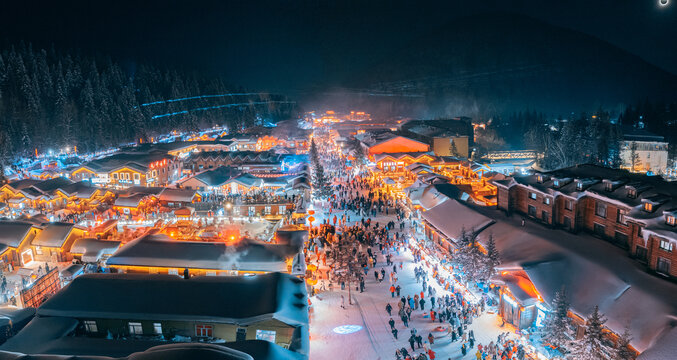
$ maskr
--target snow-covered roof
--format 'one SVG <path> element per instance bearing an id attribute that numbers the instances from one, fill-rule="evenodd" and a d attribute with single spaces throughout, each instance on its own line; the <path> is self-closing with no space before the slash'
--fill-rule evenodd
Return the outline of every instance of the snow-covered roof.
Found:
<path id="1" fill-rule="evenodd" d="M 112 339 L 77 336 L 67 336 L 72 330 L 57 323 L 59 318 L 36 318 L 30 328 L 15 335 L 11 342 L 0 347 L 0 358 L 22 360 L 29 357 L 23 354 L 30 354 L 30 359 L 37 360 L 153 360 L 161 359 L 166 360 L 200 359 L 205 360 L 254 360 L 253 356 L 231 347 L 232 343 L 220 344 L 196 343 L 173 343 L 166 341 L 143 339 Z M 282 350 L 271 353 L 280 357 L 257 357 L 256 360 L 270 360 L 277 359 L 286 360 L 305 359 L 301 355 L 277 346 Z M 51 328 L 56 331 L 35 333 L 36 327 Z M 257 354 L 257 345 L 250 345 L 253 354 Z M 76 319 L 65 318 L 64 324 Z M 257 340 L 267 343 L 267 341 Z"/>
<path id="2" fill-rule="evenodd" d="M 82 262 L 96 262 L 103 256 L 112 254 L 119 249 L 121 242 L 119 241 L 112 241 L 100 240 L 96 238 L 82 238 L 75 240 L 72 246 L 70 252 L 76 254 L 82 254 Z"/>
<path id="3" fill-rule="evenodd" d="M 166 188 L 159 195 L 159 201 L 178 202 L 192 202 L 197 194 L 196 190 L 182 189 Z"/>
<path id="4" fill-rule="evenodd" d="M 220 242 L 209 242 L 177 241 L 163 234 L 147 234 L 125 245 L 119 249 L 106 261 L 107 265 L 161 267 L 218 270 L 260 271 L 287 271 L 286 259 L 298 253 L 298 248 L 284 245 L 264 244 L 243 239 L 236 245 L 229 246 Z"/>
<path id="5" fill-rule="evenodd" d="M 187 279 L 173 275 L 117 274 L 86 274 L 76 278 L 64 288 L 44 302 L 37 310 L 37 316 L 63 319 L 74 318 L 155 320 L 162 321 L 207 321 L 215 323 L 246 325 L 266 320 L 274 319 L 291 326 L 307 326 L 308 320 L 305 283 L 299 278 L 284 273 L 270 273 L 246 277 L 232 276 L 200 276 Z"/>
<path id="6" fill-rule="evenodd" d="M 39 246 L 61 248 L 72 231 L 77 226 L 72 223 L 58 222 L 52 222 L 45 225 L 44 229 L 32 240 L 31 244 L 34 246 Z"/>
<path id="7" fill-rule="evenodd" d="M 35 312 L 35 308 L 27 307 L 29 308 L 19 308 L 11 306 L 0 306 L 0 326 L 12 326 L 14 331 L 18 330 L 16 327 L 21 325 L 26 322 L 34 316 Z"/>
<path id="8" fill-rule="evenodd" d="M 34 225 L 32 223 L 25 221 L 0 221 L 0 244 L 5 245 L 9 247 L 17 248 L 25 237 L 28 236 Z"/>
<path id="9" fill-rule="evenodd" d="M 114 206 L 123 207 L 129 207 L 134 208 L 138 207 L 141 202 L 148 197 L 153 195 L 144 194 L 142 193 L 138 193 L 127 196 L 122 196 L 118 197 L 115 201 Z"/>
<path id="10" fill-rule="evenodd" d="M 476 212 L 453 199 L 448 200 L 422 213 L 422 217 L 445 236 L 454 241 L 459 237 L 462 229 L 468 232 L 476 232 L 486 227 L 495 221 Z"/>
<path id="11" fill-rule="evenodd" d="M 677 285 L 647 273 L 621 250 L 588 234 L 574 234 L 561 230 L 553 230 L 537 225 L 520 227 L 518 218 L 510 219 L 497 210 L 477 208 L 477 216 L 488 216 L 496 221 L 479 233 L 479 242 L 486 246 L 489 235 L 493 235 L 501 260 L 500 269 L 523 269 L 546 302 L 550 302 L 555 292 L 565 286 L 573 312 L 583 317 L 588 316 L 596 304 L 608 319 L 606 324 L 613 332 L 622 333 L 627 324 L 633 337 L 632 345 L 641 352 L 653 346 L 664 332 L 672 327 L 673 320 L 677 313 Z M 447 221 L 453 223 L 457 216 L 455 212 Z"/>

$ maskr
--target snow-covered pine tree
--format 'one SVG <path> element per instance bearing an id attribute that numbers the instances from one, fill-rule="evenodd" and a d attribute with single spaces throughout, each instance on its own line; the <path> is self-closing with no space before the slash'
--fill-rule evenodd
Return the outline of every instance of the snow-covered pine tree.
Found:
<path id="1" fill-rule="evenodd" d="M 490 234 L 489 237 L 486 250 L 487 251 L 486 258 L 485 274 L 485 278 L 488 279 L 495 273 L 497 267 L 500 263 L 500 256 L 493 237 L 493 234 Z"/>
<path id="2" fill-rule="evenodd" d="M 455 262 L 463 267 L 463 272 L 468 282 L 481 280 L 485 280 L 486 270 L 486 256 L 480 249 L 477 239 L 477 235 L 472 232 L 467 232 L 463 227 L 458 240 L 458 251 L 454 254 Z"/>
<path id="3" fill-rule="evenodd" d="M 634 353 L 629 347 L 632 338 L 628 327 L 626 326 L 623 333 L 619 337 L 617 341 L 615 355 L 614 360 L 632 360 L 635 358 Z"/>
<path id="4" fill-rule="evenodd" d="M 571 350 L 570 359 L 575 360 L 614 360 L 616 351 L 613 343 L 604 336 L 603 327 L 606 320 L 603 315 L 599 313 L 599 309 L 596 305 L 593 312 L 588 318 L 586 322 L 586 330 L 584 336 L 580 339 L 572 343 Z"/>
<path id="5" fill-rule="evenodd" d="M 570 334 L 570 320 L 568 316 L 569 306 L 565 289 L 563 287 L 561 290 L 556 292 L 552 301 L 551 306 L 552 311 L 547 315 L 543 329 L 543 342 L 549 344 L 563 354 L 567 351 L 566 346 L 570 341 L 569 332 Z"/>

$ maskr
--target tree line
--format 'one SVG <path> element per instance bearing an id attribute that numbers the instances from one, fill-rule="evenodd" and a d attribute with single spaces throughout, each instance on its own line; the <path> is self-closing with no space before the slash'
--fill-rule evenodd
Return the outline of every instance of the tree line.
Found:
<path id="1" fill-rule="evenodd" d="M 565 117 L 561 116 L 555 117 L 533 110 L 515 112 L 504 118 L 498 117 L 493 118 L 487 130 L 494 130 L 498 136 L 490 140 L 494 144 L 503 140 L 513 148 L 526 148 L 535 150 L 543 155 L 538 165 L 546 169 L 555 169 L 582 163 L 589 163 L 618 168 L 621 164 L 620 155 L 624 130 L 634 127 L 642 127 L 651 132 L 663 136 L 669 144 L 669 165 L 677 159 L 677 107 L 677 103 L 671 103 L 644 101 L 628 107 L 621 111 L 610 111 L 601 107 L 593 113 L 572 113 Z M 482 145 L 480 136 L 478 142 Z"/>
<path id="2" fill-rule="evenodd" d="M 38 152 L 76 147 L 82 151 L 93 151 L 143 139 L 174 130 L 195 130 L 216 124 L 225 125 L 240 130 L 265 119 L 289 117 L 293 108 L 282 96 L 259 93 L 247 96 L 199 97 L 206 94 L 226 94 L 245 91 L 227 85 L 223 79 L 142 64 L 129 71 L 108 57 L 92 56 L 58 51 L 54 49 L 35 49 L 29 44 L 22 44 L 0 49 L 0 160 L 32 154 L 36 148 Z M 241 106 L 217 106 L 230 103 L 246 103 Z M 182 99 L 186 100 L 168 102 L 163 100 Z"/>

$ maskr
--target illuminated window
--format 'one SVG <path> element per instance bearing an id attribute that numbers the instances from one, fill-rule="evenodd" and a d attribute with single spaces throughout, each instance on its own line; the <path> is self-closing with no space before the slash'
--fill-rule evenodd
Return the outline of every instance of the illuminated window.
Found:
<path id="1" fill-rule="evenodd" d="M 140 180 L 140 174 L 136 173 L 134 173 L 134 180 Z"/>
<path id="2" fill-rule="evenodd" d="M 265 206 L 264 210 L 266 215 L 270 215 L 272 210 L 271 207 L 272 206 Z"/>
<path id="3" fill-rule="evenodd" d="M 534 200 L 538 199 L 537 198 L 537 194 L 534 192 L 530 192 L 529 195 L 530 198 Z"/>
<path id="4" fill-rule="evenodd" d="M 178 275 L 179 273 L 178 274 L 178 269 L 176 268 L 171 268 L 169 269 L 168 270 L 168 274 L 173 275 Z"/>
<path id="5" fill-rule="evenodd" d="M 196 330 L 196 336 L 199 337 L 212 337 L 213 335 L 213 326 L 211 325 L 205 325 L 199 324 L 195 326 Z"/>
<path id="6" fill-rule="evenodd" d="M 90 333 L 97 333 L 98 331 L 97 325 L 95 321 L 89 320 L 85 320 L 83 323 L 86 331 Z"/>
<path id="7" fill-rule="evenodd" d="M 279 206 L 279 210 L 278 214 L 282 215 L 286 213 L 286 205 L 281 205 Z M 674 221 L 674 216 L 673 219 Z"/>
<path id="8" fill-rule="evenodd" d="M 616 221 L 621 224 L 626 225 L 627 225 L 627 222 L 625 217 L 627 213 L 627 210 L 622 209 L 618 209 Z"/>
<path id="9" fill-rule="evenodd" d="M 550 205 L 551 201 L 552 200 L 548 197 L 544 197 L 544 204 L 549 205 Z"/>
<path id="10" fill-rule="evenodd" d="M 36 246 L 35 249 L 36 254 L 38 255 L 42 255 L 43 253 L 42 248 L 40 246 Z"/>
<path id="11" fill-rule="evenodd" d="M 162 333 L 162 327 L 161 323 L 153 323 L 154 333 L 154 334 L 159 335 L 163 334 Z"/>
<path id="12" fill-rule="evenodd" d="M 117 181 L 118 177 L 118 173 L 113 173 L 112 176 L 113 174 L 113 179 L 116 179 Z"/>
<path id="13" fill-rule="evenodd" d="M 671 226 L 675 226 L 677 223 L 675 216 L 669 215 L 671 216 L 667 216 L 666 221 L 667 224 Z"/>
<path id="14" fill-rule="evenodd" d="M 265 340 L 274 343 L 275 341 L 276 335 L 276 331 L 268 330 L 256 330 L 256 339 L 259 340 Z"/>
<path id="15" fill-rule="evenodd" d="M 129 322 L 128 325 L 130 335 L 142 335 L 143 333 L 142 324 L 138 322 Z"/>
<path id="16" fill-rule="evenodd" d="M 672 251 L 673 247 L 673 245 L 671 242 L 663 240 L 661 240 L 660 243 L 660 248 L 663 250 L 668 251 Z"/>
<path id="17" fill-rule="evenodd" d="M 628 194 L 626 195 L 630 198 L 636 198 L 637 194 L 637 191 L 634 189 L 628 189 Z"/>
<path id="18" fill-rule="evenodd" d="M 646 202 L 645 204 L 644 202 L 644 210 L 648 212 L 652 212 L 653 210 L 653 205 L 650 203 Z"/>

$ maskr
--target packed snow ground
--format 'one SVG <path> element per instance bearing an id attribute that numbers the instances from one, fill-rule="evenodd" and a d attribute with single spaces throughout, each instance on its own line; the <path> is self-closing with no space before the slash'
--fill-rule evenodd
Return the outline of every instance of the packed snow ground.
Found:
<path id="1" fill-rule="evenodd" d="M 328 360 L 395 359 L 395 350 L 404 347 L 410 350 L 408 338 L 413 327 L 424 337 L 424 344 L 431 347 L 437 354 L 435 359 L 474 359 L 478 344 L 487 344 L 492 341 L 496 342 L 498 335 L 504 332 L 514 333 L 515 329 L 506 323 L 503 327 L 500 318 L 490 310 L 474 319 L 468 330 L 473 330 L 476 340 L 475 349 L 470 349 L 464 358 L 461 353 L 461 341 L 452 342 L 449 335 L 437 339 L 433 345 L 427 344 L 427 335 L 440 324 L 437 320 L 434 324 L 429 318 L 424 318 L 421 309 L 413 311 L 409 328 L 405 327 L 397 315 L 397 298 L 392 298 L 389 290 L 390 284 L 388 277 L 380 283 L 374 279 L 372 268 L 365 278 L 365 293 L 355 292 L 355 284 L 352 289 L 353 305 L 348 304 L 348 289 L 322 292 L 311 298 L 312 306 L 310 317 L 310 360 Z M 415 266 L 411 252 L 406 251 L 392 257 L 395 264 L 403 263 L 403 269 L 398 271 L 398 284 L 402 287 L 401 296 L 413 295 L 421 291 L 421 284 L 416 282 L 414 271 Z M 385 309 L 387 302 L 394 308 L 393 315 L 398 331 L 398 341 L 393 338 L 388 322 L 390 318 Z M 328 214 L 318 202 L 315 206 L 317 220 L 315 225 L 332 218 L 334 214 Z M 348 334 L 337 334 L 332 329 L 345 325 L 357 325 L 363 327 L 358 331 Z M 395 215 L 387 216 L 379 215 L 371 221 L 383 224 L 395 219 Z M 379 270 L 386 265 L 384 256 L 377 251 L 380 262 L 375 269 Z M 349 212 L 351 224 L 362 219 L 353 212 Z M 428 283 L 436 286 L 438 296 L 446 294 L 433 280 Z M 345 299 L 345 309 L 341 309 L 341 294 Z M 407 220 L 405 232 L 411 231 Z M 392 266 L 388 266 L 385 271 L 392 270 Z M 416 348 L 416 354 L 424 351 Z M 430 302 L 425 305 L 430 309 Z"/>

